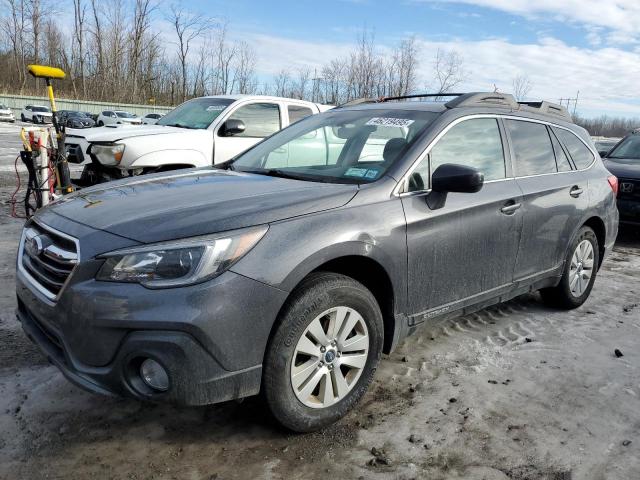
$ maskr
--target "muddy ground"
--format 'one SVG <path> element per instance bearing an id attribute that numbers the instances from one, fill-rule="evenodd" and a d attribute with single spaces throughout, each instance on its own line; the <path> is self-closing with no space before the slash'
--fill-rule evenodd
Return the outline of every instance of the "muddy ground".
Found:
<path id="1" fill-rule="evenodd" d="M 386 478 L 554 480 L 583 479 L 640 479 L 640 231 L 623 230 L 614 253 L 609 257 L 599 275 L 592 296 L 583 307 L 568 313 L 544 307 L 537 295 L 528 295 L 473 315 L 428 326 L 403 343 L 396 352 L 382 361 L 373 386 L 357 409 L 338 424 L 320 433 L 296 436 L 281 430 L 270 420 L 259 398 L 200 408 L 179 408 L 97 396 L 71 386 L 23 335 L 14 317 L 14 259 L 21 222 L 7 217 L 9 195 L 14 179 L 0 168 L 0 430 L 0 479 L 246 479 Z M 619 349 L 624 356 L 617 358 L 613 350 Z"/>

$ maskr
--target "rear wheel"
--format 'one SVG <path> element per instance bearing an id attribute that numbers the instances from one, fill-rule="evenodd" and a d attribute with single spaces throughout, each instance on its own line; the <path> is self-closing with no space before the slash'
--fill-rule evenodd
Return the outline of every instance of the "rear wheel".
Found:
<path id="1" fill-rule="evenodd" d="M 354 407 L 368 388 L 379 362 L 383 341 L 383 319 L 378 305 L 372 294 L 363 285 L 348 277 L 332 273 L 317 273 L 309 276 L 292 295 L 284 309 L 280 322 L 269 344 L 264 363 L 263 387 L 267 403 L 275 418 L 284 426 L 297 432 L 307 432 L 325 427 L 338 420 Z"/>
<path id="2" fill-rule="evenodd" d="M 590 295 L 596 276 L 599 263 L 599 256 L 598 241 L 594 231 L 589 227 L 583 226 L 573 241 L 565 262 L 565 267 L 559 284 L 555 287 L 541 290 L 542 297 L 547 303 L 561 308 L 570 309 L 576 308 L 583 304 Z"/>

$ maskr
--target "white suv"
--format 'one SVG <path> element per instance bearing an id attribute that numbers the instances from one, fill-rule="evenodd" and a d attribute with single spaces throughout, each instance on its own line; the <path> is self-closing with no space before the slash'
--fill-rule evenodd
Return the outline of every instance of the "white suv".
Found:
<path id="1" fill-rule="evenodd" d="M 84 186 L 134 175 L 181 168 L 200 167 L 221 163 L 248 149 L 266 137 L 304 117 L 327 110 L 332 107 L 310 102 L 277 97 L 232 95 L 195 98 L 180 105 L 157 121 L 156 125 L 106 127 L 86 130 L 73 135 L 67 134 L 66 141 L 70 163 L 86 163 L 80 184 Z"/>
<path id="2" fill-rule="evenodd" d="M 21 112 L 20 118 L 24 122 L 30 121 L 34 123 L 52 123 L 52 114 L 50 108 L 45 106 L 31 105 L 27 105 Z"/>
<path id="3" fill-rule="evenodd" d="M 132 113 L 124 111 L 116 110 L 105 110 L 100 113 L 97 118 L 97 122 L 96 122 L 98 126 L 113 125 L 141 125 L 142 121 L 140 117 Z"/>

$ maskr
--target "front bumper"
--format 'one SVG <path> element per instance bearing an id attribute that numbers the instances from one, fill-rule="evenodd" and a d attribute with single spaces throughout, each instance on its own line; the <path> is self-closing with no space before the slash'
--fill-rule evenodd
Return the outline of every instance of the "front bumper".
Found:
<path id="1" fill-rule="evenodd" d="M 640 199 L 635 199 L 617 198 L 617 205 L 620 216 L 620 223 L 631 224 L 636 225 L 640 225 Z"/>
<path id="2" fill-rule="evenodd" d="M 151 290 L 138 285 L 94 281 L 95 274 L 102 262 L 84 256 L 55 302 L 45 298 L 21 271 L 17 270 L 16 287 L 18 302 L 17 316 L 25 332 L 71 382 L 95 393 L 123 395 L 145 400 L 164 401 L 186 405 L 204 405 L 257 394 L 260 387 L 262 361 L 271 329 L 279 311 L 287 296 L 285 292 L 229 271 L 208 282 L 181 288 Z M 151 358 L 162 364 L 169 374 L 170 388 L 166 393 L 154 392 L 141 381 L 138 370 L 143 358 Z M 90 252 L 89 237 L 79 239 L 82 256 Z M 88 227 L 82 227 L 69 234 L 80 232 Z"/>

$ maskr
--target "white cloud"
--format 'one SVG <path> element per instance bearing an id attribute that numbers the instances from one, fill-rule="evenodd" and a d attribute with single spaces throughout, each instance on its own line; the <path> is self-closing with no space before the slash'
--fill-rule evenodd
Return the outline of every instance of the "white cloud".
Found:
<path id="1" fill-rule="evenodd" d="M 426 85 L 432 77 L 433 56 L 438 48 L 457 50 L 463 57 L 468 77 L 461 90 L 470 91 L 476 90 L 483 91 L 492 90 L 495 83 L 502 92 L 510 92 L 512 79 L 517 75 L 527 75 L 533 84 L 531 96 L 557 102 L 559 98 L 573 97 L 580 90 L 579 110 L 586 114 L 608 113 L 613 114 L 640 115 L 640 107 L 634 107 L 631 102 L 640 97 L 640 53 L 609 47 L 580 48 L 568 45 L 552 37 L 543 37 L 537 43 L 515 44 L 503 39 L 491 39 L 479 41 L 436 41 L 420 40 L 420 85 Z M 319 68 L 334 58 L 347 55 L 353 45 L 343 43 L 303 41 L 266 35 L 245 35 L 256 50 L 259 61 L 257 67 L 261 74 L 273 74 L 286 67 L 293 71 L 300 67 Z M 382 46 L 382 50 L 388 50 L 389 46 Z"/>
<path id="2" fill-rule="evenodd" d="M 636 0 L 507 0 L 413 0 L 418 2 L 429 3 L 457 3 L 490 8 L 522 16 L 550 16 L 555 19 L 601 26 L 631 33 L 640 31 L 640 2 Z"/>
<path id="3" fill-rule="evenodd" d="M 634 0 L 461 0 L 409 0 L 415 3 L 435 5 L 448 4 L 461 4 L 493 9 L 539 21 L 550 20 L 556 22 L 581 26 L 585 28 L 587 42 L 594 47 L 604 42 L 613 45 L 626 46 L 640 43 L 640 0 Z M 608 35 L 603 35 L 605 29 L 609 31 Z"/>

